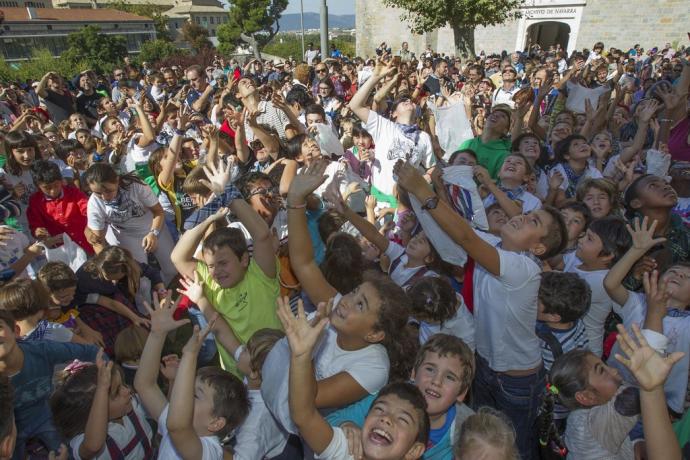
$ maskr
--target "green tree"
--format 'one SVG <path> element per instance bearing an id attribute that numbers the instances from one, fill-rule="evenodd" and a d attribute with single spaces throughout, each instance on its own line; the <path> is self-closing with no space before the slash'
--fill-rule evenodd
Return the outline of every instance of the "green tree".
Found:
<path id="1" fill-rule="evenodd" d="M 25 81 L 29 79 L 39 80 L 42 76 L 51 71 L 66 76 L 74 75 L 75 70 L 83 70 L 90 67 L 85 61 L 69 61 L 63 58 L 55 58 L 48 49 L 35 49 L 29 59 L 20 63 L 12 64 L 8 64 L 4 59 L 0 59 L 0 80 L 5 81 Z"/>
<path id="2" fill-rule="evenodd" d="M 86 63 L 90 69 L 92 69 L 99 73 L 108 72 L 128 54 L 126 37 L 118 35 L 101 34 L 99 26 L 87 25 L 78 31 L 70 34 L 67 37 L 68 49 L 62 54 L 61 58 L 74 63 L 82 61 Z"/>
<path id="3" fill-rule="evenodd" d="M 244 42 L 251 46 L 257 59 L 261 58 L 261 49 L 274 38 L 279 31 L 279 25 L 278 21 L 288 4 L 288 0 L 234 0 L 230 5 L 228 22 L 218 27 L 217 32 L 221 52 L 228 54 L 233 52 L 236 46 Z"/>
<path id="4" fill-rule="evenodd" d="M 157 39 L 167 41 L 173 41 L 168 27 L 168 18 L 161 13 L 170 7 L 165 6 L 155 5 L 150 3 L 138 4 L 132 4 L 127 2 L 127 0 L 115 0 L 115 1 L 107 3 L 107 6 L 114 9 L 150 18 L 153 20 L 156 33 Z"/>
<path id="5" fill-rule="evenodd" d="M 184 40 L 188 42 L 193 49 L 197 51 L 197 52 L 206 48 L 210 48 L 214 45 L 208 39 L 209 34 L 207 29 L 191 21 L 188 21 L 183 24 L 182 31 L 182 36 Z"/>
<path id="6" fill-rule="evenodd" d="M 158 40 L 149 41 L 142 43 L 139 56 L 138 57 L 141 62 L 146 61 L 153 64 L 174 55 L 186 52 L 186 50 L 181 50 L 171 43 L 163 40 L 157 39 Z"/>
<path id="7" fill-rule="evenodd" d="M 475 55 L 474 44 L 474 29 L 479 26 L 487 26 L 499 24 L 511 19 L 520 18 L 519 8 L 525 0 L 383 0 L 386 5 L 401 8 L 407 12 L 403 14 L 402 19 L 410 22 L 413 32 L 418 33 L 428 32 L 449 24 L 454 32 L 456 55 Z"/>
<path id="8" fill-rule="evenodd" d="M 268 44 L 263 48 L 263 52 L 269 54 L 286 58 L 292 57 L 300 61 L 302 60 L 301 43 L 301 34 L 286 32 L 281 32 Z M 330 43 L 335 45 L 345 56 L 355 57 L 355 37 L 350 35 L 341 35 L 331 39 Z M 305 43 L 311 42 L 318 43 L 320 39 L 319 34 L 305 34 Z"/>

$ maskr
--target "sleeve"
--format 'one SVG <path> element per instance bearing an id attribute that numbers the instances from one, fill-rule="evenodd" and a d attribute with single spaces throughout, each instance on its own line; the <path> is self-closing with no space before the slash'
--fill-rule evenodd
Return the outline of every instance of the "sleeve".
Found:
<path id="1" fill-rule="evenodd" d="M 392 241 L 389 241 L 389 245 L 384 254 L 389 258 L 392 263 L 395 260 L 405 254 L 405 249 L 400 245 Z"/>
<path id="2" fill-rule="evenodd" d="M 329 414 L 326 418 L 327 422 L 336 428 L 346 422 L 350 422 L 362 428 L 365 419 L 375 398 L 375 395 L 369 395 L 364 398 L 345 407 L 337 410 Z"/>
<path id="3" fill-rule="evenodd" d="M 58 342 L 71 342 L 73 337 L 73 333 L 71 330 L 60 324 L 54 323 L 49 323 L 49 326 L 47 330 L 44 338 L 51 341 Z"/>
<path id="4" fill-rule="evenodd" d="M 40 193 L 42 192 L 37 192 L 30 198 L 26 213 L 27 218 L 31 234 L 33 235 L 36 229 L 41 227 L 45 227 L 45 222 L 43 218 L 43 213 L 40 207 Z"/>
<path id="5" fill-rule="evenodd" d="M 77 197 L 77 203 L 80 211 L 82 215 L 86 216 L 87 214 L 88 204 L 89 198 L 85 193 L 80 190 L 75 190 L 75 193 Z"/>
<path id="6" fill-rule="evenodd" d="M 393 136 L 392 130 L 395 129 L 393 123 L 380 115 L 373 110 L 369 110 L 369 116 L 366 122 L 366 130 L 371 134 L 375 144 L 379 142 L 384 138 L 392 138 Z"/>
<path id="7" fill-rule="evenodd" d="M 639 415 L 622 415 L 616 408 L 616 402 L 624 394 L 625 389 L 616 397 L 611 399 L 608 403 L 594 407 L 590 410 L 587 417 L 587 421 L 590 431 L 598 443 L 608 451 L 612 453 L 618 452 L 628 435 L 639 419 Z"/>
<path id="8" fill-rule="evenodd" d="M 152 286 L 163 282 L 160 274 L 160 270 L 157 269 L 149 265 L 144 263 L 139 263 L 142 270 L 141 275 L 147 278 L 151 281 Z"/>
<path id="9" fill-rule="evenodd" d="M 319 454 L 315 454 L 314 459 L 332 460 L 353 460 L 353 457 L 349 453 L 347 439 L 343 431 L 339 428 L 335 427 L 333 430 L 333 436 L 330 443 L 324 451 Z"/>
<path id="10" fill-rule="evenodd" d="M 116 286 L 111 283 L 105 282 L 96 278 L 81 268 L 77 272 L 78 283 L 77 286 L 77 292 L 74 300 L 75 304 L 80 305 L 86 303 L 95 303 L 97 296 L 102 295 L 109 297 L 113 297 L 117 290 Z"/>
<path id="11" fill-rule="evenodd" d="M 158 427 L 158 434 L 160 434 L 161 438 L 165 438 L 168 434 L 167 425 L 167 419 L 169 408 L 169 403 L 167 403 L 164 408 L 161 412 L 157 421 Z"/>
<path id="12" fill-rule="evenodd" d="M 500 268 L 500 277 L 501 281 L 511 288 L 514 289 L 522 287 L 534 277 L 539 275 L 541 271 L 540 267 L 526 255 L 500 249 L 497 250 L 499 254 Z"/>
<path id="13" fill-rule="evenodd" d="M 157 197 L 149 186 L 144 184 L 136 184 L 132 184 L 133 188 L 132 189 L 133 195 L 135 195 L 138 201 L 148 208 L 152 207 L 160 203 Z"/>
<path id="14" fill-rule="evenodd" d="M 87 226 L 91 229 L 99 231 L 105 230 L 107 226 L 105 209 L 102 203 L 95 195 L 91 195 L 87 204 Z"/>
<path id="15" fill-rule="evenodd" d="M 86 345 L 70 343 L 50 342 L 45 342 L 44 352 L 53 366 L 71 361 L 74 359 L 87 362 L 94 362 L 99 349 L 99 348 L 93 345 Z"/>

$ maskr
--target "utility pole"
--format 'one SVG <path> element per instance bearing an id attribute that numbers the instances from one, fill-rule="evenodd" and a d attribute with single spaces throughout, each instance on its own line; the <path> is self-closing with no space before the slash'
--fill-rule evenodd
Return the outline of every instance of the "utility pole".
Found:
<path id="1" fill-rule="evenodd" d="M 320 28 L 321 56 L 322 61 L 329 57 L 328 40 L 328 13 L 327 0 L 322 0 L 320 12 Z"/>
<path id="2" fill-rule="evenodd" d="M 304 16 L 303 4 L 303 0 L 300 0 L 300 12 L 301 34 L 301 49 L 302 53 L 301 58 L 296 61 L 300 62 L 304 59 L 305 53 L 304 29 L 304 21 L 303 14 Z"/>

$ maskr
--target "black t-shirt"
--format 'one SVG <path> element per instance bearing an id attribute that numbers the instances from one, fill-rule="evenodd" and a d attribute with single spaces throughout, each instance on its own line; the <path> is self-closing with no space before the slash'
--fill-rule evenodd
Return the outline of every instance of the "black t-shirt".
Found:
<path id="1" fill-rule="evenodd" d="M 97 112 L 98 102 L 102 96 L 95 91 L 90 95 L 82 93 L 77 97 L 76 102 L 77 108 L 77 112 L 81 113 L 86 116 L 96 120 L 99 118 L 98 110 Z"/>
<path id="2" fill-rule="evenodd" d="M 75 112 L 72 103 L 73 100 L 71 94 L 67 91 L 65 91 L 61 94 L 46 88 L 47 96 L 45 100 L 50 102 L 57 106 L 63 110 L 69 115 Z"/>

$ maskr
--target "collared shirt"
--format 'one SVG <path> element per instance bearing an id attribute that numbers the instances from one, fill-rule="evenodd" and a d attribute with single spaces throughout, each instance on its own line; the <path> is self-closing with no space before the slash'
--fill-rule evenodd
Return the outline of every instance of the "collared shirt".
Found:
<path id="1" fill-rule="evenodd" d="M 258 105 L 258 110 L 259 114 L 257 118 L 257 124 L 264 126 L 265 125 L 276 131 L 280 140 L 284 142 L 287 141 L 285 129 L 289 122 L 287 115 L 281 110 L 277 108 L 269 101 L 261 101 Z M 245 125 L 246 139 L 248 143 L 252 142 L 255 138 L 254 132 L 249 125 L 249 122 L 245 120 L 244 127 Z"/>

